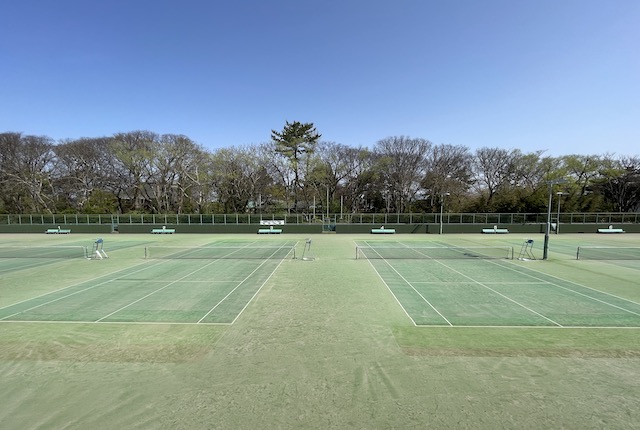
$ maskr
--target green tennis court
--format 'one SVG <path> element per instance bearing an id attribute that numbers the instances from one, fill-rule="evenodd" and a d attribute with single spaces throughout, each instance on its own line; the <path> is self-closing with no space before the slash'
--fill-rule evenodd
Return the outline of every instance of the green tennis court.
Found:
<path id="1" fill-rule="evenodd" d="M 524 237 L 517 235 L 419 235 L 321 234 L 309 238 L 298 233 L 279 236 L 198 234 L 119 234 L 104 236 L 105 259 L 86 258 L 97 238 L 92 235 L 9 234 L 0 236 L 0 372 L 2 380 L 0 420 L 6 428 L 400 428 L 523 428 L 539 428 L 624 429 L 639 423 L 637 382 L 640 377 L 640 260 L 632 258 L 639 236 L 561 235 L 551 238 L 548 261 L 542 261 L 541 235 L 531 237 L 535 242 L 527 258 L 519 259 Z M 585 258 L 576 259 L 578 246 Z"/>
<path id="2" fill-rule="evenodd" d="M 369 262 L 413 324 L 420 326 L 540 326 L 563 327 L 640 327 L 640 303 L 556 276 L 543 273 L 521 263 L 513 263 L 513 253 L 506 246 L 447 246 L 431 243 L 427 246 L 416 241 L 362 241 L 356 243 L 358 255 Z"/>
<path id="3" fill-rule="evenodd" d="M 283 261 L 294 254 L 295 241 L 272 242 L 268 245 L 249 242 L 226 242 L 212 242 L 204 246 L 180 247 L 157 245 L 144 248 L 146 258 L 139 264 L 69 285 L 62 286 L 52 291 L 25 299 L 17 303 L 0 308 L 0 321 L 111 322 L 159 323 L 228 324 L 233 322 Z M 11 259 L 14 263 L 14 269 L 25 269 L 34 265 L 49 264 L 50 260 L 61 258 L 85 258 L 79 246 L 57 246 L 27 249 L 4 247 L 5 258 L 11 252 L 19 256 Z"/>

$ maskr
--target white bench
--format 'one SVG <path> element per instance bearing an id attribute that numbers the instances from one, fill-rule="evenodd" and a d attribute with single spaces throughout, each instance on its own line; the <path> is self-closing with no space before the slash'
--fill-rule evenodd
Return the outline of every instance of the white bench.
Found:
<path id="1" fill-rule="evenodd" d="M 395 234 L 396 230 L 395 229 L 383 228 L 377 228 L 371 230 L 371 234 Z"/>
<path id="2" fill-rule="evenodd" d="M 283 230 L 281 229 L 274 229 L 272 225 L 270 228 L 258 229 L 258 234 L 281 234 Z"/>
<path id="3" fill-rule="evenodd" d="M 279 225 L 283 225 L 285 224 L 285 220 L 260 220 L 260 225 L 269 226 Z"/>
<path id="4" fill-rule="evenodd" d="M 597 230 L 598 233 L 611 234 L 621 233 L 625 233 L 626 232 L 622 229 L 618 228 L 614 228 L 611 226 L 608 228 L 602 228 Z"/>
<path id="5" fill-rule="evenodd" d="M 151 232 L 153 234 L 174 234 L 176 230 L 174 229 L 160 228 L 162 229 L 152 229 Z"/>
<path id="6" fill-rule="evenodd" d="M 70 234 L 72 230 L 68 229 L 62 229 L 58 228 L 56 229 L 48 229 L 44 232 L 47 234 Z"/>
<path id="7" fill-rule="evenodd" d="M 505 234 L 509 233 L 508 229 L 496 228 L 484 228 L 486 229 L 482 229 L 482 233 L 485 234 Z"/>

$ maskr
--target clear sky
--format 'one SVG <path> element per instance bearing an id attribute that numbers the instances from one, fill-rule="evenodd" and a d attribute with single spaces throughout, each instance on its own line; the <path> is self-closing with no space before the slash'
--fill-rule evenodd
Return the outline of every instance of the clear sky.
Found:
<path id="1" fill-rule="evenodd" d="M 518 148 L 525 152 L 545 150 L 547 155 L 615 153 L 621 155 L 640 155 L 640 0 L 120 0 L 21 0 L 1 2 L 2 35 L 0 39 L 0 130 L 50 136 L 54 139 L 107 136 L 119 132 L 139 130 L 186 135 L 209 149 L 270 141 L 270 129 L 281 130 L 286 121 L 314 122 L 323 140 L 370 147 L 384 137 L 402 135 L 473 148 L 485 147 Z"/>

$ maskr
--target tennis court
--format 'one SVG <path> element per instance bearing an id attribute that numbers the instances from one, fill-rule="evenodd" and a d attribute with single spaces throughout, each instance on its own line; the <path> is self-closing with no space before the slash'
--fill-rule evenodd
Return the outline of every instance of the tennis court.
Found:
<path id="1" fill-rule="evenodd" d="M 535 263 L 519 261 L 513 258 L 513 250 L 503 246 L 464 247 L 460 246 L 452 247 L 432 242 L 428 244 L 412 241 L 356 241 L 356 258 L 369 262 L 406 314 L 416 326 L 481 326 L 582 327 L 640 327 L 640 303 L 536 270 Z"/>
<path id="2" fill-rule="evenodd" d="M 99 323 L 120 322 L 145 323 L 222 324 L 230 324 L 238 317 L 282 262 L 294 256 L 296 241 L 277 241 L 256 243 L 247 241 L 218 241 L 198 246 L 184 247 L 158 245 L 135 248 L 141 258 L 138 264 L 58 288 L 0 308 L 0 321 L 67 322 L 90 322 Z M 81 246 L 62 246 L 32 247 L 29 251 L 15 247 L 4 247 L 5 259 L 12 253 L 16 256 L 10 260 L 14 271 L 36 266 L 51 265 L 58 259 L 86 258 Z"/>

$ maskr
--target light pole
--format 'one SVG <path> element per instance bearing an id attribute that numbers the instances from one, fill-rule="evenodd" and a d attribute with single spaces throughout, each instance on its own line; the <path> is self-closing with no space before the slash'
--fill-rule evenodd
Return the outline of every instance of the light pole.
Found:
<path id="1" fill-rule="evenodd" d="M 445 196 L 449 196 L 451 194 L 448 192 L 444 192 L 446 193 L 441 194 L 440 203 L 440 217 L 439 234 L 442 235 L 443 233 L 443 214 L 444 198 Z"/>
<path id="2" fill-rule="evenodd" d="M 555 234 L 559 234 L 560 216 L 560 212 L 561 196 L 565 195 L 565 193 L 563 192 L 556 192 L 557 198 L 558 199 L 557 206 L 557 214 L 556 225 Z"/>
<path id="3" fill-rule="evenodd" d="M 568 182 L 564 179 L 560 178 L 561 179 L 552 180 L 547 182 L 548 186 L 548 205 L 547 220 L 545 232 L 543 252 L 543 260 L 546 260 L 548 257 L 548 250 L 549 238 L 551 223 L 551 213 L 552 197 L 553 185 L 558 184 L 562 184 Z"/>
<path id="4" fill-rule="evenodd" d="M 326 208 L 327 216 L 327 222 L 329 222 L 329 187 L 327 184 L 326 188 L 326 192 L 327 210 Z"/>

